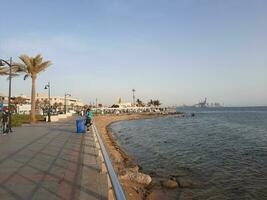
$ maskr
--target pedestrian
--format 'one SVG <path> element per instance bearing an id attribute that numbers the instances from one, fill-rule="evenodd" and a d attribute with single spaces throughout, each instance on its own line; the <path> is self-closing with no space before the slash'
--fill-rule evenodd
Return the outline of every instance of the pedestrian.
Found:
<path id="1" fill-rule="evenodd" d="M 91 126 L 93 118 L 93 113 L 89 107 L 86 112 L 86 126 L 89 127 Z"/>
<path id="2" fill-rule="evenodd" d="M 2 115 L 2 119 L 3 129 L 3 134 L 6 135 L 9 131 L 8 125 L 9 121 L 9 115 L 7 111 L 4 111 Z"/>

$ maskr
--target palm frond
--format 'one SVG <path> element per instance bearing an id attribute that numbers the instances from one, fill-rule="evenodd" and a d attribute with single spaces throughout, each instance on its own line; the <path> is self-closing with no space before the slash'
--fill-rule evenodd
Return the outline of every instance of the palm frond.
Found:
<path id="1" fill-rule="evenodd" d="M 27 66 L 25 64 L 21 63 L 12 63 L 12 68 L 17 69 L 18 72 L 25 72 L 27 70 Z"/>
<path id="2" fill-rule="evenodd" d="M 31 66 L 31 59 L 28 55 L 24 54 L 19 57 L 26 66 Z"/>
<path id="3" fill-rule="evenodd" d="M 44 71 L 45 69 L 52 65 L 51 61 L 46 61 L 42 63 L 37 67 L 37 73 Z"/>
<path id="4" fill-rule="evenodd" d="M 41 64 L 43 60 L 42 56 L 40 55 L 42 54 L 39 54 L 33 58 L 33 64 L 36 66 Z"/>
<path id="5" fill-rule="evenodd" d="M 19 76 L 19 74 L 15 73 L 11 73 L 11 79 L 15 77 Z M 5 74 L 9 77 L 6 78 L 6 80 L 9 80 L 10 78 L 9 74 Z"/>
<path id="6" fill-rule="evenodd" d="M 24 80 L 25 80 L 31 75 L 27 74 L 24 76 Z"/>
<path id="7" fill-rule="evenodd" d="M 0 75 L 6 75 L 8 73 L 9 69 L 10 68 L 4 67 L 0 67 Z"/>

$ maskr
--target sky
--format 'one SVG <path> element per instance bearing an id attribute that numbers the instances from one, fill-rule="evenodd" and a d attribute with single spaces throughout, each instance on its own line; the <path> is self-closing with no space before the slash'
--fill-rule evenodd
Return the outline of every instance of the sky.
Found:
<path id="1" fill-rule="evenodd" d="M 151 99 L 158 99 L 165 105 L 192 105 L 207 97 L 209 102 L 219 102 L 227 106 L 254 106 L 267 105 L 267 0 L 130 0 L 45 0 L 0 0 L 1 4 L 0 21 L 0 58 L 5 59 L 12 57 L 16 62 L 21 54 L 27 54 L 33 56 L 41 53 L 45 60 L 51 60 L 53 64 L 49 69 L 39 75 L 37 82 L 37 93 L 45 93 L 44 86 L 47 81 L 51 82 L 52 95 L 61 96 L 66 92 L 81 99 L 86 103 L 94 102 L 96 98 L 103 104 L 113 104 L 120 96 L 125 102 L 130 102 L 132 98 L 132 88 L 136 89 L 136 97 L 146 102 Z M 13 79 L 13 95 L 23 94 L 30 95 L 31 79 L 24 81 L 23 76 Z M 0 92 L 8 93 L 8 83 L 4 77 L 0 77 Z"/>

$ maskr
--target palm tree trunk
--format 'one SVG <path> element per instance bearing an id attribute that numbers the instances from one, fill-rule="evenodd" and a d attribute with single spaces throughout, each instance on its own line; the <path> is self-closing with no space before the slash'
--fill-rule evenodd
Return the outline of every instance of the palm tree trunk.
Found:
<path id="1" fill-rule="evenodd" d="M 36 95 L 36 75 L 33 75 L 32 78 L 32 84 L 31 99 L 31 114 L 30 119 L 31 123 L 35 123 L 36 121 L 35 115 L 36 109 L 36 103 L 35 99 Z"/>

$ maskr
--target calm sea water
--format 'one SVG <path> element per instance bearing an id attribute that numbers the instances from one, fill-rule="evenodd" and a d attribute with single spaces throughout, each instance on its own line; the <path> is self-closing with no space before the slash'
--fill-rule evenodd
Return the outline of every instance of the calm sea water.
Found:
<path id="1" fill-rule="evenodd" d="M 111 127 L 119 143 L 134 160 L 134 161 L 142 167 L 145 173 L 151 174 L 155 177 L 162 177 L 167 178 L 171 176 L 178 178 L 184 178 L 195 183 L 195 187 L 188 189 L 179 189 L 179 199 L 186 199 L 253 199 L 262 200 L 267 199 L 267 107 L 231 108 L 209 109 L 177 109 L 189 113 L 196 113 L 195 117 L 190 117 L 190 115 L 183 117 L 170 116 L 163 118 L 121 122 L 115 123 Z"/>

